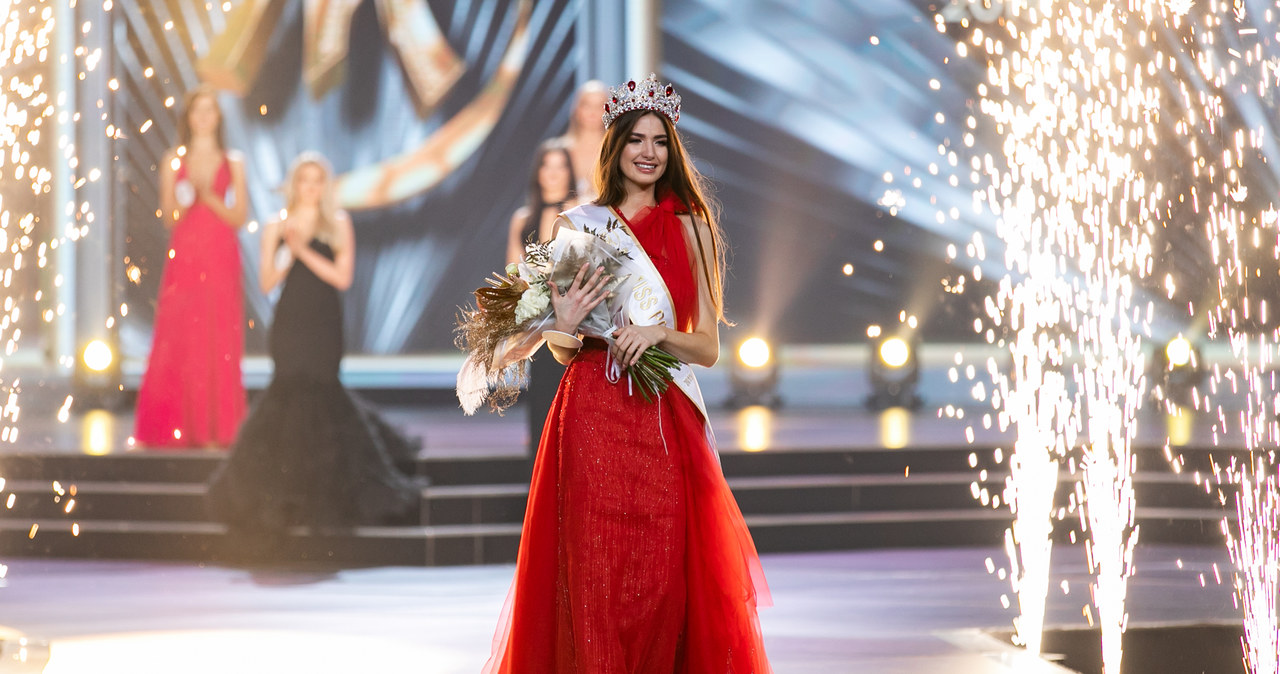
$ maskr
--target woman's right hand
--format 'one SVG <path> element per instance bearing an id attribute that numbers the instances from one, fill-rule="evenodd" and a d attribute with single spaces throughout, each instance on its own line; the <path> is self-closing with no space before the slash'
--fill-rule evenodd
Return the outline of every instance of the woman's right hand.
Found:
<path id="1" fill-rule="evenodd" d="M 213 189 L 212 185 L 206 181 L 197 181 L 191 180 L 192 189 L 194 194 L 194 198 L 191 205 L 200 204 L 208 205 L 216 200 L 217 196 Z"/>
<path id="2" fill-rule="evenodd" d="M 306 247 L 301 234 L 296 226 L 292 222 L 285 221 L 282 236 L 286 249 L 290 251 L 294 257 L 298 257 L 302 249 Z"/>
<path id="3" fill-rule="evenodd" d="M 556 319 L 554 329 L 571 335 L 576 333 L 579 325 L 597 305 L 601 303 L 608 295 L 606 288 L 610 276 L 604 274 L 604 267 L 599 265 L 590 277 L 586 278 L 590 263 L 584 263 L 567 289 L 562 291 L 554 282 L 547 281 L 551 292 L 551 301 Z"/>

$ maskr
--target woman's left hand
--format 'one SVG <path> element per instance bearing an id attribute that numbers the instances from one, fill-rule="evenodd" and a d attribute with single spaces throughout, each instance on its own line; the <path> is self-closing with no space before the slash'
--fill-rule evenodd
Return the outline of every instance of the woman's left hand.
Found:
<path id="1" fill-rule="evenodd" d="M 625 368 L 636 364 L 647 349 L 664 341 L 666 334 L 666 328 L 662 326 L 645 326 L 629 325 L 615 332 L 613 348 L 614 356 Z"/>

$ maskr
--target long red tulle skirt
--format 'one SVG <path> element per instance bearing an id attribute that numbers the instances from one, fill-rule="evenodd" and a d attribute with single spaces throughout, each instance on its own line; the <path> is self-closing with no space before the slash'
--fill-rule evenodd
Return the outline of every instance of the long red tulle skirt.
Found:
<path id="1" fill-rule="evenodd" d="M 611 674 L 616 673 L 761 674 L 770 672 L 762 644 L 756 609 L 770 602 L 756 550 L 708 439 L 700 411 L 674 386 L 654 404 L 629 394 L 626 379 L 615 385 L 605 379 L 606 353 L 602 342 L 590 339 L 567 370 L 549 416 L 535 465 L 514 580 L 485 674 Z"/>
<path id="2" fill-rule="evenodd" d="M 155 447 L 230 446 L 244 417 L 246 401 L 241 375 L 241 361 L 243 350 L 243 316 L 240 257 L 236 231 L 203 205 L 193 206 L 173 230 L 170 246 L 173 255 L 164 268 L 157 302 L 151 355 L 138 393 L 134 438 L 140 445 Z M 225 164 L 214 187 L 223 192 L 229 179 Z"/>

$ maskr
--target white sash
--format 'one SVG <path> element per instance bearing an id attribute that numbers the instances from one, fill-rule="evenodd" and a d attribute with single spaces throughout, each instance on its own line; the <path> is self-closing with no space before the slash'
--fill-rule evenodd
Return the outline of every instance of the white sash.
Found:
<path id="1" fill-rule="evenodd" d="M 619 221 L 620 226 L 608 229 L 609 220 L 619 220 L 609 208 L 593 204 L 585 204 L 562 213 L 574 230 L 591 232 L 602 237 L 615 248 L 629 253 L 629 259 L 624 259 L 616 274 L 618 278 L 627 278 L 615 291 L 624 299 L 622 309 L 627 320 L 632 324 L 644 326 L 661 325 L 677 330 L 673 301 L 664 280 L 629 228 Z M 682 362 L 678 369 L 672 369 L 673 382 L 697 406 L 705 422 L 709 422 L 705 402 L 691 365 Z"/>

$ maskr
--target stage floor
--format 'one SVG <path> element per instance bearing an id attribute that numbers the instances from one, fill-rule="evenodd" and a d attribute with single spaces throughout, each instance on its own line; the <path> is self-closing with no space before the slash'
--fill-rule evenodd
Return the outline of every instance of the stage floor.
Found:
<path id="1" fill-rule="evenodd" d="M 21 669 L 3 652 L 0 673 L 23 672 L 114 674 L 303 671 L 317 673 L 395 671 L 478 672 L 484 662 L 512 572 L 511 565 L 419 568 L 394 567 L 335 571 L 261 570 L 185 564 L 3 558 L 8 564 L 7 587 L 0 588 L 0 625 L 27 635 L 32 663 L 41 659 L 40 643 L 48 643 L 48 667 Z M 986 559 L 1003 566 L 1000 549 L 957 548 L 765 555 L 763 559 L 776 604 L 760 614 L 770 658 L 778 674 L 873 672 L 877 674 L 1032 674 L 1065 670 L 1023 658 L 984 632 L 1009 630 L 1015 612 L 1000 605 L 1009 583 L 987 572 Z M 970 402 L 957 420 L 930 401 L 922 411 L 871 412 L 813 385 L 804 396 L 795 382 L 784 389 L 789 403 L 779 410 L 711 408 L 711 421 L 721 453 L 912 448 L 1007 447 L 1012 437 L 981 423 L 988 410 Z M 1137 549 L 1138 571 L 1130 586 L 1130 625 L 1240 624 L 1228 585 L 1230 564 L 1224 547 L 1176 547 L 1142 544 Z M 520 406 L 501 416 L 485 412 L 467 418 L 453 404 L 408 400 L 379 405 L 391 422 L 422 438 L 425 457 L 513 456 L 527 453 L 526 420 Z M 152 451 L 131 446 L 132 411 L 73 410 L 61 422 L 56 414 L 65 394 L 58 393 L 51 406 L 25 402 L 17 441 L 0 442 L 0 453 L 101 455 Z M 1084 627 L 1089 588 L 1083 549 L 1058 546 L 1049 607 L 1050 627 Z M 1213 446 L 1210 416 L 1190 414 L 1173 423 L 1162 412 L 1143 411 L 1136 444 L 1158 449 L 1173 435 L 1179 444 Z M 827 391 L 837 390 L 850 373 L 825 370 Z"/>
<path id="2" fill-rule="evenodd" d="M 386 568 L 336 571 L 258 570 L 155 563 L 21 560 L 10 563 L 6 587 L 0 590 L 0 621 L 31 639 L 29 669 L 0 663 L 0 672 L 37 671 L 42 642 L 50 647 L 45 674 L 287 672 L 331 673 L 417 671 L 445 674 L 478 672 L 487 657 L 493 630 L 514 569 L 511 565 L 438 568 Z M 982 632 L 1009 628 L 1013 613 L 1000 606 L 1008 584 L 985 570 L 986 559 L 1002 562 L 999 549 L 959 549 L 766 555 L 763 560 L 776 605 L 760 613 L 770 661 L 778 674 L 873 672 L 879 674 L 1045 674 L 1067 670 L 1027 659 Z M 1228 587 L 1214 581 L 1214 567 L 1229 568 L 1224 549 L 1151 546 L 1137 549 L 1138 572 L 1129 589 L 1130 625 L 1239 622 Z M 1082 549 L 1058 548 L 1047 623 L 1059 627 L 1084 626 L 1082 607 L 1090 597 Z M 1126 671 L 1145 671 L 1126 659 Z"/>

